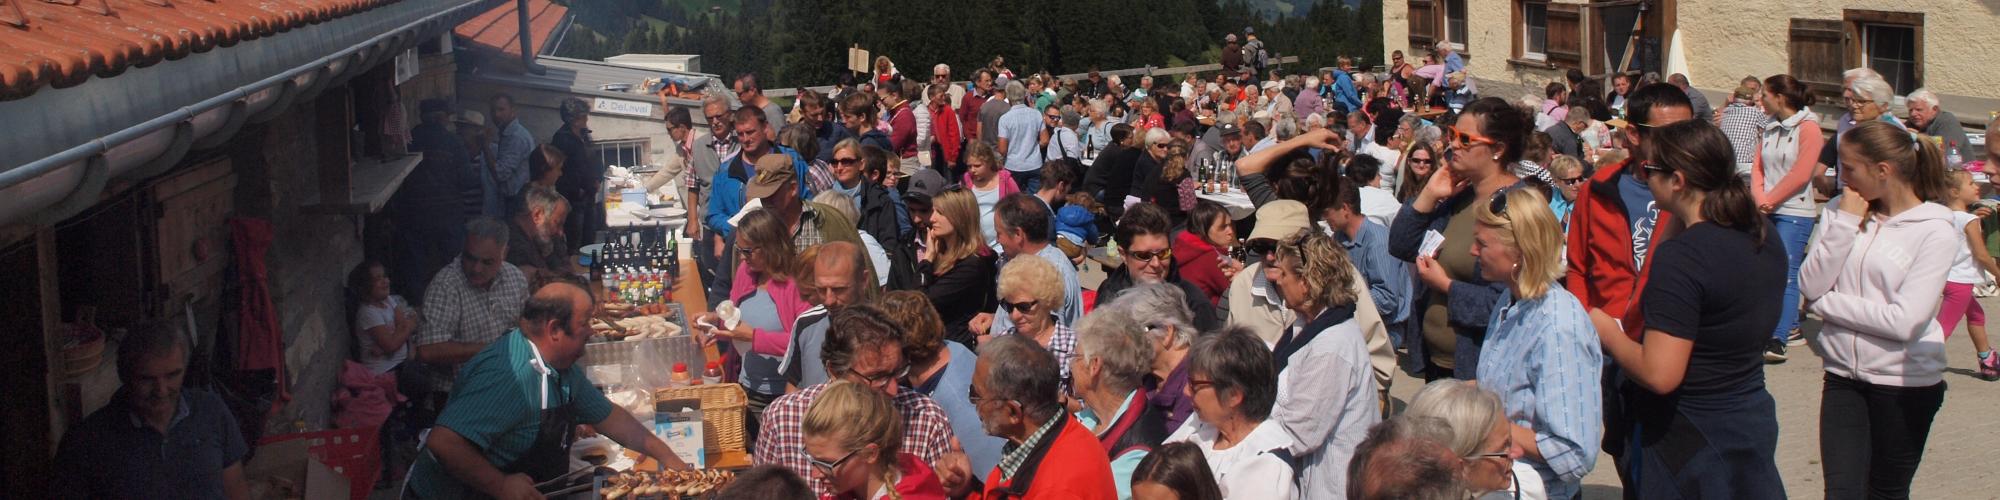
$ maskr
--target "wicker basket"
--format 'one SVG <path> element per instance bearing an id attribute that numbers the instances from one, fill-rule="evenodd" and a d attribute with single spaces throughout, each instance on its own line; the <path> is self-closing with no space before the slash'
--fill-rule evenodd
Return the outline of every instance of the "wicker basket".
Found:
<path id="1" fill-rule="evenodd" d="M 730 383 L 710 385 L 698 385 L 660 389 L 655 392 L 655 402 L 680 399 L 697 399 L 701 404 L 703 423 L 704 447 L 710 454 L 729 451 L 746 452 L 747 395 L 741 385 Z"/>

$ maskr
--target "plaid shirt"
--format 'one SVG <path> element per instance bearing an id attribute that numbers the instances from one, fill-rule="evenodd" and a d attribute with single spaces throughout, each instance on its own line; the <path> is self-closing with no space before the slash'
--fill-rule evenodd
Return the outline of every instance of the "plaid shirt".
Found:
<path id="1" fill-rule="evenodd" d="M 1019 444 L 1011 443 L 1004 445 L 1005 451 L 999 466 L 1003 479 L 1011 480 L 1048 433 L 1064 420 L 1063 418 L 1051 418 Z"/>
<path id="2" fill-rule="evenodd" d="M 804 447 L 803 420 L 814 399 L 826 388 L 826 384 L 818 384 L 778 398 L 769 405 L 762 414 L 761 428 L 753 457 L 759 465 L 779 465 L 808 478 L 818 496 L 824 498 L 834 493 L 830 484 L 813 473 L 809 456 Z M 899 391 L 892 401 L 904 420 L 902 453 L 912 454 L 931 466 L 950 449 L 952 430 L 946 413 L 935 401 L 916 391 L 905 388 Z"/>
<path id="3" fill-rule="evenodd" d="M 810 203 L 803 207 L 801 214 L 801 219 L 793 236 L 795 248 L 801 250 L 815 246 L 825 242 L 821 230 L 818 211 Z"/>
<path id="4" fill-rule="evenodd" d="M 1077 338 L 1074 330 L 1070 327 L 1061 323 L 1059 319 L 1051 320 L 1051 324 L 1054 331 L 1045 347 L 1053 354 L 1059 366 L 1061 394 L 1068 395 L 1073 395 L 1072 378 L 1070 367 L 1070 361 L 1075 356 Z M 1018 326 L 1008 329 L 1004 335 L 1013 335 L 1019 333 Z"/>
<path id="5" fill-rule="evenodd" d="M 422 324 L 412 343 L 417 346 L 451 342 L 485 345 L 516 327 L 529 292 L 529 285 L 523 274 L 512 264 L 504 263 L 493 283 L 484 291 L 467 284 L 459 258 L 455 259 L 440 270 L 426 290 Z M 427 388 L 439 391 L 451 391 L 455 366 L 426 365 L 423 378 Z"/>
<path id="6" fill-rule="evenodd" d="M 1763 127 L 1771 121 L 1769 116 L 1753 107 L 1742 103 L 1731 103 L 1720 112 L 1719 127 L 1730 141 L 1734 150 L 1736 163 L 1752 163 L 1758 151 Z"/>

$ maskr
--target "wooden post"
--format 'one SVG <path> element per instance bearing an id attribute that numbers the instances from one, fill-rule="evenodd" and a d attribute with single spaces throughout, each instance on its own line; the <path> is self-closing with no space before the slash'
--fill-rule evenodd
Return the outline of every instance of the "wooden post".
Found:
<path id="1" fill-rule="evenodd" d="M 314 131 L 319 182 L 320 204 L 343 203 L 350 199 L 352 190 L 352 167 L 353 163 L 349 133 L 353 125 L 352 96 L 350 87 L 342 86 L 322 93 L 315 101 L 316 107 Z"/>
<path id="2" fill-rule="evenodd" d="M 35 242 L 37 254 L 37 275 L 40 300 L 40 314 L 44 339 L 43 346 L 45 363 L 46 405 L 49 415 L 48 453 L 53 456 L 70 416 L 62 388 L 62 376 L 58 367 L 61 360 L 60 349 L 63 343 L 63 328 L 61 314 L 61 301 L 58 277 L 59 266 L 58 253 L 54 227 L 44 225 L 35 231 Z"/>

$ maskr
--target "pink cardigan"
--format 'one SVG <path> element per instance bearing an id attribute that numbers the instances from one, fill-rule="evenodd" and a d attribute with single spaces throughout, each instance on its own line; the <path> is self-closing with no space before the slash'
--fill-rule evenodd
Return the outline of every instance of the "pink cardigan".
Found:
<path id="1" fill-rule="evenodd" d="M 1002 198 L 1021 191 L 1010 173 L 1004 171 L 996 174 L 998 183 L 996 187 L 998 190 L 998 197 Z M 969 171 L 962 176 L 961 184 L 968 190 L 976 190 L 977 188 L 971 173 Z"/>
<path id="2" fill-rule="evenodd" d="M 774 331 L 753 328 L 752 352 L 781 358 L 786 356 L 793 328 L 799 315 L 813 306 L 802 297 L 796 281 L 788 278 L 771 279 L 764 287 L 775 304 L 784 330 Z M 744 263 L 738 266 L 729 296 L 734 300 L 741 300 L 753 293 L 755 283 L 748 265 Z"/>

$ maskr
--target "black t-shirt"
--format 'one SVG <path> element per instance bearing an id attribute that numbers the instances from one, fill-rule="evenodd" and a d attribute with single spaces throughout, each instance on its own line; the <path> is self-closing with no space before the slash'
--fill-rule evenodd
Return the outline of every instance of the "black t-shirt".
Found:
<path id="1" fill-rule="evenodd" d="M 1736 394 L 1762 388 L 1764 377 L 1762 353 L 1779 316 L 1788 265 L 1784 245 L 1766 225 L 1762 245 L 1750 234 L 1705 221 L 1658 245 L 1642 299 L 1646 328 L 1694 342 L 1687 371 L 1677 393 L 1682 396 Z"/>

